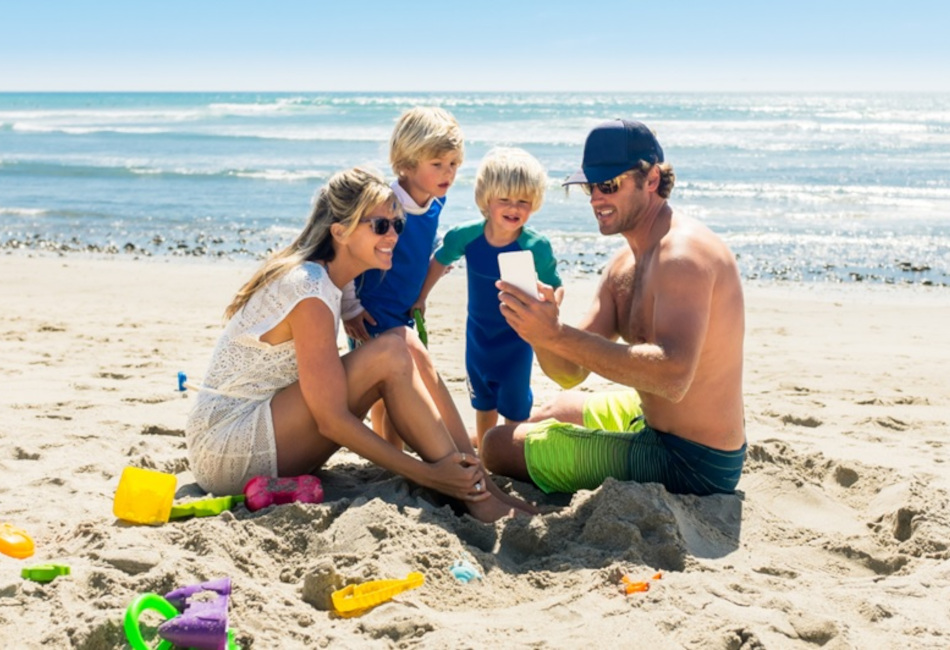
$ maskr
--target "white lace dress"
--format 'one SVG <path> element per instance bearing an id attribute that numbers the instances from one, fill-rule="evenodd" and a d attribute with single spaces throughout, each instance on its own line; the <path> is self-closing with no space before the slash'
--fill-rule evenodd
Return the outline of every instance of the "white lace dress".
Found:
<path id="1" fill-rule="evenodd" d="M 239 312 L 230 319 L 214 350 L 210 364 L 186 425 L 186 436 L 192 472 L 201 488 L 218 495 L 240 494 L 246 482 L 255 475 L 277 476 L 276 448 L 270 401 L 279 390 L 298 380 L 298 367 L 293 340 L 272 346 L 259 338 L 279 324 L 299 302 L 310 297 L 321 299 L 332 310 L 338 331 L 340 318 L 341 290 L 334 285 L 322 265 L 307 262 L 257 291 Z"/>

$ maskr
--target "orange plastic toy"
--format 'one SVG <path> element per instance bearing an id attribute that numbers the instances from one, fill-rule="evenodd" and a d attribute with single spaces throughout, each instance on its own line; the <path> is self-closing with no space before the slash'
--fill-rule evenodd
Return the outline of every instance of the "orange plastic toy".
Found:
<path id="1" fill-rule="evenodd" d="M 34 542 L 25 531 L 10 524 L 6 523 L 0 523 L 0 552 L 14 558 L 23 559 L 32 556 L 34 552 Z"/>
<path id="2" fill-rule="evenodd" d="M 632 581 L 628 575 L 624 575 L 621 579 L 621 581 L 624 585 L 625 593 L 628 595 L 633 593 L 644 592 L 648 591 L 650 588 L 650 581 Z M 662 573 L 658 571 L 652 578 L 652 580 L 658 580 L 662 578 Z"/>

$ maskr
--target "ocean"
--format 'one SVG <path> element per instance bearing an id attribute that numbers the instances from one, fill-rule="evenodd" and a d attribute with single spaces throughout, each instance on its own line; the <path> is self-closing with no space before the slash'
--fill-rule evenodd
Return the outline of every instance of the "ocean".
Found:
<path id="1" fill-rule="evenodd" d="M 336 170 L 367 163 L 391 177 L 387 152 L 389 134 L 400 112 L 414 105 L 440 105 L 457 116 L 466 138 L 466 156 L 443 212 L 442 229 L 480 216 L 473 199 L 474 175 L 481 156 L 494 145 L 521 146 L 542 161 L 552 180 L 543 206 L 529 223 L 551 239 L 565 275 L 598 273 L 623 239 L 599 235 L 586 198 L 580 191 L 564 192 L 559 183 L 579 166 L 585 135 L 598 122 L 617 117 L 641 120 L 655 130 L 678 179 L 670 201 L 673 209 L 697 216 L 722 237 L 736 254 L 744 277 L 750 281 L 864 283 L 950 286 L 950 94 L 470 93 L 287 93 L 0 93 L 0 246 L 3 250 L 136 257 L 259 258 L 287 244 L 305 222 L 314 191 Z"/>

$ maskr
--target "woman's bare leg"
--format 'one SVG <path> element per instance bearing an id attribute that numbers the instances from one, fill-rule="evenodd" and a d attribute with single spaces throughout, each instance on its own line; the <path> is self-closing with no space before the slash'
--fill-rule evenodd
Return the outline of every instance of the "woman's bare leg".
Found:
<path id="1" fill-rule="evenodd" d="M 458 448 L 454 439 L 446 429 L 440 413 L 430 394 L 416 365 L 410 348 L 409 362 L 411 367 L 411 382 L 403 378 L 382 387 L 383 399 L 387 406 L 387 412 L 406 443 L 427 461 L 437 460 L 448 454 L 427 454 L 427 447 L 437 442 L 438 446 L 450 445 L 450 452 L 460 451 L 469 455 L 474 463 L 478 462 L 473 453 Z M 465 503 L 472 515 L 484 521 L 493 521 L 510 514 L 513 506 L 508 499 L 499 499 L 498 489 L 485 474 L 481 488 L 491 496 L 486 500 Z M 374 340 L 383 343 L 388 337 L 384 335 Z M 433 432 L 427 436 L 420 436 L 419 433 L 428 430 Z M 387 360 L 385 365 L 395 365 L 393 361 Z M 526 503 L 518 501 L 528 511 Z M 407 399 L 407 391 L 414 399 Z M 455 410 L 454 401 L 451 408 Z"/>
<path id="2" fill-rule="evenodd" d="M 467 454 L 476 454 L 476 448 L 480 438 L 471 439 L 448 388 L 432 364 L 431 357 L 414 330 L 407 328 L 400 328 L 406 335 L 406 342 L 429 394 L 435 403 L 445 426 L 449 431 L 458 450 Z M 485 488 L 509 507 L 532 515 L 538 512 L 533 506 L 514 496 L 506 493 L 496 486 L 490 477 L 486 477 Z M 493 418 L 490 424 L 483 428 L 479 418 L 482 414 L 476 410 L 476 434 L 486 431 L 497 423 L 497 411 L 490 412 Z"/>
<path id="3" fill-rule="evenodd" d="M 415 331 L 407 327 L 397 327 L 386 332 L 387 335 L 394 335 L 400 337 L 407 345 L 426 388 L 436 406 L 445 427 L 451 435 L 459 451 L 466 453 L 475 454 L 475 450 L 473 446 L 463 420 L 448 388 L 435 368 L 428 350 L 419 338 Z"/>
<path id="4" fill-rule="evenodd" d="M 390 405 L 388 411 L 405 441 L 427 462 L 435 462 L 459 451 L 452 438 L 441 423 L 441 419 L 404 344 L 398 338 L 382 336 L 341 357 L 346 371 L 348 409 L 359 417 L 363 417 L 372 404 L 381 398 Z M 304 473 L 324 463 L 339 447 L 319 432 L 300 391 L 299 384 L 295 383 L 274 396 L 271 403 L 277 447 L 279 475 L 294 475 Z M 480 501 L 465 501 L 473 516 L 486 521 L 493 521 L 510 513 L 511 506 L 504 503 L 485 485 L 490 497 Z"/>
<path id="5" fill-rule="evenodd" d="M 322 465 L 339 449 L 338 445 L 320 434 L 300 389 L 299 381 L 278 392 L 272 399 L 270 407 L 274 429 L 277 457 L 278 476 L 295 476 L 307 473 Z"/>
<path id="6" fill-rule="evenodd" d="M 387 413 L 383 400 L 378 400 L 372 407 L 370 411 L 371 422 L 373 430 L 391 444 L 400 449 L 404 449 L 404 443 L 395 428 L 395 426 Z"/>

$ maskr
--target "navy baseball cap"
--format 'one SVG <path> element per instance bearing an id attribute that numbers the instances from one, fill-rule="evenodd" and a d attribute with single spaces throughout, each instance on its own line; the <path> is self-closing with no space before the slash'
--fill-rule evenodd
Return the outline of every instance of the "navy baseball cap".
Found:
<path id="1" fill-rule="evenodd" d="M 562 185 L 582 183 L 600 183 L 611 179 L 637 166 L 641 160 L 653 164 L 665 161 L 663 151 L 652 131 L 640 122 L 617 119 L 598 124 L 589 134 L 584 147 L 582 167 L 565 181 Z"/>

